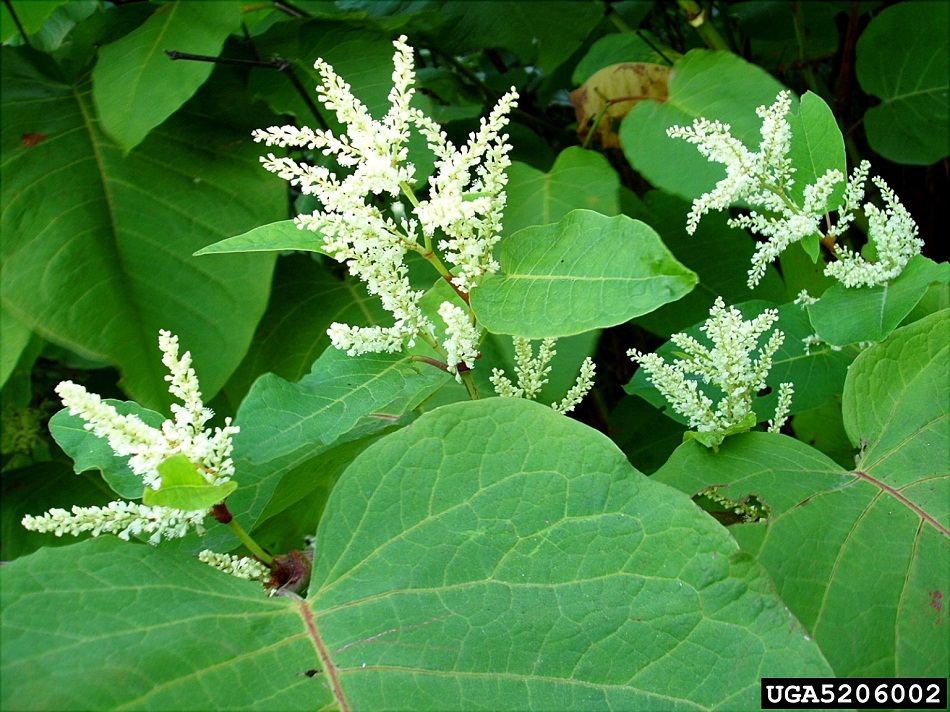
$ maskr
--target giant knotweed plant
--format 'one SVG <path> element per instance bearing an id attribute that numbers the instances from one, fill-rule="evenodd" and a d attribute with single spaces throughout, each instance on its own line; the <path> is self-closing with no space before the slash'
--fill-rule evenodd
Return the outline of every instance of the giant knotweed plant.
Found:
<path id="1" fill-rule="evenodd" d="M 649 380 L 671 404 L 674 410 L 687 418 L 692 429 L 687 435 L 716 450 L 728 435 L 749 431 L 758 422 L 752 406 L 755 393 L 765 387 L 774 355 L 784 341 L 785 333 L 775 329 L 755 359 L 750 355 L 758 346 L 759 339 L 779 320 L 777 310 L 767 310 L 747 322 L 735 307 L 726 307 L 721 297 L 717 297 L 709 317 L 700 328 L 712 344 L 711 349 L 685 333 L 674 334 L 670 341 L 683 350 L 670 364 L 655 353 L 645 354 L 631 348 L 627 354 L 647 371 Z M 794 384 L 784 381 L 780 386 L 776 412 L 768 427 L 768 432 L 779 432 L 790 411 Z M 714 386 L 721 396 L 717 404 L 700 387 L 700 383 Z"/>
<path id="2" fill-rule="evenodd" d="M 114 534 L 127 541 L 132 537 L 147 537 L 150 544 L 155 545 L 164 540 L 184 537 L 190 530 L 205 534 L 204 520 L 210 516 L 228 525 L 254 554 L 256 559 L 220 554 L 207 550 L 200 553 L 198 559 L 240 578 L 268 580 L 272 568 L 279 570 L 274 558 L 258 546 L 230 515 L 223 501 L 235 490 L 232 437 L 241 430 L 226 417 L 224 427 L 206 428 L 205 424 L 214 416 L 210 408 L 205 407 L 190 352 L 179 354 L 178 337 L 164 330 L 159 333 L 159 347 L 169 374 L 165 376 L 170 394 L 182 402 L 171 404 L 173 417 L 152 428 L 136 413 L 120 414 L 114 405 L 70 381 L 62 382 L 55 388 L 70 414 L 82 418 L 86 430 L 107 441 L 116 457 L 126 459 L 130 471 L 142 479 L 142 503 L 116 499 L 105 506 L 54 508 L 39 516 L 27 515 L 22 520 L 23 527 L 33 531 L 75 536 L 87 532 L 94 537 L 104 534 Z"/>
<path id="3" fill-rule="evenodd" d="M 950 420 L 948 266 L 918 254 L 934 216 L 915 213 L 921 232 L 893 193 L 923 205 L 931 178 L 948 151 L 934 127 L 944 126 L 947 3 L 832 3 L 816 15 L 809 3 L 766 46 L 748 34 L 754 2 L 676 20 L 688 3 L 268 2 L 8 3 L 4 10 L 3 81 L 0 455 L 4 523 L 0 560 L 0 709 L 307 710 L 760 710 L 764 678 L 896 678 L 867 689 L 883 707 L 909 678 L 944 680 L 950 667 L 946 617 Z M 562 98 L 598 98 L 612 151 L 589 150 Z M 899 167 L 882 183 L 862 159 L 865 146 Z M 833 62 L 814 43 L 817 24 L 842 33 Z M 774 77 L 775 47 L 805 52 Z M 840 102 L 833 109 L 807 87 L 819 76 Z M 828 22 L 842 4 L 856 22 Z"/>

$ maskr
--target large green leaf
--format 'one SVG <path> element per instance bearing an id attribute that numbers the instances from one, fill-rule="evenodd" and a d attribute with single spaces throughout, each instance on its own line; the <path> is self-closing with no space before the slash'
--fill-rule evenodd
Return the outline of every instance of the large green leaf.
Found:
<path id="1" fill-rule="evenodd" d="M 3 709 L 85 710 L 118 708 L 180 710 L 234 709 L 309 710 L 325 708 L 332 699 L 331 692 L 302 673 L 319 665 L 305 623 L 303 603 L 263 595 L 260 584 L 234 579 L 173 550 L 128 544 L 110 536 L 64 548 L 43 550 L 0 569 L 3 635 L 2 666 L 4 679 L 17 681 L 2 687 Z M 36 604 L 49 608 L 39 615 Z"/>
<path id="2" fill-rule="evenodd" d="M 166 55 L 164 49 L 206 56 L 217 56 L 229 34 L 240 26 L 241 3 L 233 0 L 200 3 L 176 0 L 160 7 L 144 24 L 118 40 L 102 47 L 92 76 L 94 102 L 104 129 L 127 152 L 139 144 L 151 130 L 163 122 L 183 105 L 209 77 L 214 65 L 208 62 L 183 60 L 174 62 Z"/>
<path id="3" fill-rule="evenodd" d="M 308 600 L 265 598 L 258 588 L 156 550 L 107 540 L 32 555 L 3 568 L 4 677 L 19 683 L 4 686 L 4 708 L 273 709 L 406 709 L 427 710 L 758 709 L 760 677 L 829 675 L 828 663 L 775 595 L 766 573 L 737 547 L 729 535 L 682 494 L 640 475 L 606 437 L 541 405 L 516 399 L 459 403 L 439 409 L 370 447 L 346 470 L 332 494 L 317 534 L 316 555 Z"/>
<path id="4" fill-rule="evenodd" d="M 235 438 L 235 479 L 242 487 L 229 498 L 229 509 L 237 516 L 247 515 L 249 527 L 258 518 L 284 475 L 338 445 L 383 431 L 396 423 L 411 422 L 410 411 L 449 379 L 445 373 L 427 364 L 417 364 L 404 354 L 366 354 L 353 358 L 334 348 L 329 348 L 314 363 L 310 373 L 297 383 L 292 383 L 272 374 L 266 374 L 257 380 L 241 405 L 236 419 L 242 430 Z"/>
<path id="5" fill-rule="evenodd" d="M 183 349 L 191 350 L 205 397 L 212 397 L 239 363 L 266 303 L 274 257 L 267 255 L 225 255 L 193 259 L 194 250 L 279 217 L 285 201 L 282 185 L 261 170 L 245 116 L 232 126 L 215 118 L 218 85 L 212 82 L 193 104 L 176 114 L 128 156 L 103 135 L 93 109 L 88 81 L 74 86 L 58 78 L 56 67 L 28 48 L 3 48 L 3 59 L 3 237 L 2 299 L 5 310 L 52 342 L 120 367 L 126 392 L 145 405 L 155 407 L 169 400 L 156 338 L 161 327 L 179 334 Z"/>
<path id="6" fill-rule="evenodd" d="M 577 147 L 569 147 L 560 153 L 548 173 L 544 173 L 524 163 L 514 162 L 508 170 L 507 202 L 504 221 L 505 235 L 510 235 L 526 227 L 556 222 L 575 209 L 586 209 L 613 216 L 619 212 L 618 192 L 620 184 L 618 175 L 603 155 Z"/>
<path id="7" fill-rule="evenodd" d="M 871 21 L 857 43 L 855 71 L 864 91 L 879 98 L 881 103 L 868 109 L 863 121 L 868 140 L 874 150 L 891 161 L 912 164 L 930 164 L 947 156 L 950 151 L 950 118 L 948 114 L 948 88 L 950 84 L 950 53 L 947 28 L 950 23 L 950 4 L 943 2 L 904 2 L 885 9 Z"/>
<path id="8" fill-rule="evenodd" d="M 950 644 L 946 635 L 942 598 L 950 587 L 950 514 L 947 507 L 950 500 L 950 387 L 947 380 L 950 312 L 944 311 L 897 330 L 887 341 L 862 353 L 852 366 L 845 385 L 844 416 L 851 442 L 862 450 L 851 473 L 803 443 L 783 436 L 755 433 L 728 438 L 715 456 L 696 443 L 685 443 L 654 477 L 692 494 L 712 484 L 727 485 L 723 492 L 735 499 L 753 493 L 773 509 L 768 528 L 744 525 L 731 528 L 739 543 L 768 568 L 783 599 L 818 642 L 839 677 L 947 676 L 950 667 Z"/>
<path id="9" fill-rule="evenodd" d="M 900 490 L 904 497 L 915 500 L 920 497 L 933 502 L 941 519 L 945 519 L 950 498 L 939 498 L 937 487 L 945 491 L 950 479 L 950 449 L 948 445 L 950 398 L 950 382 L 947 377 L 950 346 L 946 337 L 950 331 L 950 311 L 945 310 L 923 318 L 896 331 L 891 338 L 861 354 L 850 369 L 844 391 L 844 425 L 852 444 L 862 449 L 856 467 L 887 485 Z M 921 487 L 911 490 L 921 480 L 925 480 Z"/>
<path id="10" fill-rule="evenodd" d="M 472 292 L 472 306 L 480 322 L 492 332 L 518 335 L 533 339 L 567 336 L 619 324 L 681 297 L 692 289 L 697 281 L 696 275 L 677 262 L 650 226 L 623 216 L 608 217 L 585 210 L 574 210 L 555 224 L 527 228 L 506 239 L 502 246 L 500 273 L 487 276 L 479 287 Z"/>
<path id="11" fill-rule="evenodd" d="M 620 127 L 620 138 L 624 153 L 629 163 L 656 187 L 691 200 L 712 189 L 724 176 L 724 166 L 706 160 L 692 145 L 683 140 L 669 138 L 665 130 L 674 125 L 688 126 L 695 118 L 704 117 L 730 124 L 733 135 L 755 151 L 761 140 L 761 119 L 754 113 L 757 106 L 774 104 L 776 96 L 784 87 L 763 70 L 730 53 L 693 49 L 673 65 L 667 102 L 660 103 L 650 100 L 639 102 L 631 111 Z"/>

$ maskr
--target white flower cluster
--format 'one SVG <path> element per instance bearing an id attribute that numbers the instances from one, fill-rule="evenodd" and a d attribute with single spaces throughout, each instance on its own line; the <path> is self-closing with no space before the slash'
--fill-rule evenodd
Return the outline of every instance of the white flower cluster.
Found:
<path id="1" fill-rule="evenodd" d="M 917 237 L 918 228 L 916 223 L 894 193 L 880 177 L 873 177 L 872 182 L 878 187 L 886 207 L 883 211 L 870 203 L 865 204 L 864 211 L 868 218 L 869 238 L 878 253 L 878 262 L 869 262 L 846 246 L 836 245 L 835 251 L 838 261 L 827 265 L 825 274 L 836 278 L 847 287 L 872 286 L 882 284 L 898 276 L 912 257 L 920 253 L 924 242 Z M 863 178 L 858 177 L 849 182 L 849 193 L 855 185 L 855 192 L 863 194 Z M 863 162 L 861 167 L 866 175 L 869 164 Z"/>
<path id="2" fill-rule="evenodd" d="M 157 545 L 163 537 L 167 539 L 184 537 L 191 527 L 201 531 L 205 511 L 186 511 L 165 507 L 151 506 L 119 500 L 102 507 L 95 506 L 87 507 L 73 506 L 70 511 L 59 508 L 54 508 L 39 516 L 26 515 L 21 522 L 26 529 L 39 532 L 53 533 L 59 537 L 65 534 L 76 535 L 90 531 L 93 537 L 108 533 L 115 534 L 121 539 L 129 540 L 131 536 L 148 535 L 150 544 Z"/>
<path id="3" fill-rule="evenodd" d="M 717 433 L 725 435 L 750 429 L 756 422 L 753 407 L 753 396 L 765 386 L 774 355 L 784 341 L 784 332 L 774 330 L 756 359 L 751 358 L 752 351 L 757 348 L 759 339 L 778 319 L 777 310 L 769 309 L 748 322 L 735 307 L 726 308 L 721 297 L 717 297 L 706 322 L 700 327 L 712 343 L 712 348 L 702 345 L 695 339 L 683 333 L 674 334 L 670 340 L 685 353 L 669 364 L 655 353 L 647 354 L 631 349 L 626 353 L 647 371 L 649 380 L 671 404 L 675 411 L 687 418 L 690 427 L 701 433 Z M 793 391 L 790 382 L 780 385 L 779 404 L 773 423 L 780 427 L 789 411 Z M 699 387 L 700 382 L 713 385 L 723 394 L 717 405 Z"/>
<path id="4" fill-rule="evenodd" d="M 346 128 L 346 134 L 337 136 L 330 131 L 284 126 L 255 131 L 254 139 L 269 146 L 296 147 L 333 156 L 348 173 L 342 178 L 326 168 L 268 154 L 261 159 L 265 168 L 290 181 L 304 193 L 318 197 L 324 209 L 296 218 L 298 227 L 322 233 L 327 253 L 347 265 L 351 273 L 365 283 L 369 292 L 380 297 L 383 307 L 395 317 L 393 327 L 358 327 L 334 323 L 327 332 L 334 346 L 352 355 L 370 352 L 395 352 L 407 342 L 412 346 L 416 336 L 434 334 L 434 327 L 418 306 L 422 293 L 411 288 L 403 257 L 408 249 L 428 253 L 434 236 L 439 236 L 438 246 L 447 261 L 457 268 L 450 280 L 460 293 L 469 293 L 484 273 L 498 270 L 491 253 L 500 236 L 509 148 L 504 130 L 510 110 L 516 105 L 517 94 L 513 89 L 503 97 L 467 144 L 459 149 L 449 142 L 437 123 L 410 107 L 415 79 L 411 48 L 403 36 L 395 41 L 393 88 L 389 95 L 391 106 L 385 117 L 376 121 L 329 64 L 319 59 L 315 65 L 324 83 L 317 89 L 319 98 Z M 416 167 L 408 161 L 407 143 L 413 126 L 426 138 L 437 159 L 427 199 L 419 201 L 411 191 Z M 414 207 L 412 218 L 396 220 L 382 212 L 371 198 L 385 193 L 393 200 L 403 191 Z"/>
<path id="5" fill-rule="evenodd" d="M 265 582 L 269 580 L 271 575 L 271 569 L 264 564 L 252 558 L 218 553 L 208 550 L 203 550 L 196 556 L 199 560 L 219 570 L 239 578 Z"/>
<path id="6" fill-rule="evenodd" d="M 142 477 L 144 486 L 158 491 L 162 480 L 157 468 L 171 455 L 184 453 L 210 484 L 217 485 L 229 481 L 234 473 L 232 436 L 240 430 L 226 419 L 224 428 L 202 429 L 213 413 L 204 406 L 189 352 L 179 357 L 178 338 L 160 330 L 159 345 L 163 353 L 163 362 L 169 369 L 169 392 L 184 403 L 171 405 L 174 418 L 163 422 L 159 429 L 148 426 L 136 414 L 122 415 L 97 395 L 70 381 L 61 382 L 55 389 L 72 415 L 79 415 L 85 422 L 84 428 L 101 438 L 106 438 L 113 452 L 120 457 L 129 457 L 128 464 L 133 473 Z M 94 536 L 104 533 L 113 533 L 124 539 L 140 534 L 150 534 L 150 543 L 157 544 L 161 539 L 183 537 L 191 526 L 200 530 L 206 510 L 188 511 L 116 500 L 105 507 L 73 507 L 71 512 L 55 508 L 40 517 L 25 516 L 22 523 L 28 529 L 56 534 L 92 532 Z"/>
<path id="7" fill-rule="evenodd" d="M 446 353 L 448 371 L 456 376 L 457 381 L 462 381 L 458 369 L 459 364 L 464 364 L 467 369 L 472 369 L 479 354 L 479 331 L 473 323 L 468 311 L 449 302 L 443 302 L 438 312 L 446 325 L 446 338 L 442 346 Z"/>
<path id="8" fill-rule="evenodd" d="M 674 126 L 666 131 L 671 138 L 682 138 L 691 143 L 708 159 L 725 165 L 727 175 L 713 190 L 694 201 L 687 220 L 687 232 L 694 233 L 702 216 L 712 210 L 724 210 L 740 200 L 764 212 L 754 211 L 729 220 L 729 226 L 745 228 L 769 239 L 759 244 L 753 257 L 748 282 L 750 288 L 755 287 L 764 275 L 767 266 L 792 244 L 808 236 L 821 234 L 821 225 L 832 193 L 846 180 L 840 171 L 831 169 L 803 188 L 803 201 L 800 206 L 792 200 L 789 190 L 794 184 L 794 168 L 789 157 L 792 132 L 786 117 L 791 105 L 790 92 L 781 91 L 772 107 L 760 106 L 756 111 L 763 120 L 759 150 L 754 153 L 731 134 L 729 124 L 697 118 L 690 127 Z M 919 253 L 923 243 L 916 238 L 917 226 L 891 190 L 878 178 L 873 178 L 887 206 L 883 212 L 868 202 L 864 208 L 870 223 L 869 238 L 878 252 L 878 263 L 868 262 L 845 247 L 835 246 L 835 254 L 840 260 L 826 267 L 825 274 L 835 277 L 848 287 L 882 284 L 898 275 L 912 256 Z M 846 182 L 844 204 L 838 211 L 838 221 L 826 232 L 829 238 L 839 237 L 852 221 L 864 195 L 864 185 L 870 166 L 865 160 Z"/>
<path id="9" fill-rule="evenodd" d="M 543 339 L 536 357 L 534 354 L 530 340 L 515 336 L 513 340 L 515 351 L 515 370 L 518 386 L 515 386 L 502 369 L 494 368 L 492 374 L 489 378 L 498 396 L 534 400 L 548 381 L 547 375 L 551 372 L 550 360 L 556 355 L 555 347 L 556 339 Z M 564 414 L 573 410 L 593 387 L 596 368 L 591 358 L 587 356 L 581 365 L 579 374 L 575 383 L 560 403 L 552 403 L 551 408 L 558 412 Z"/>

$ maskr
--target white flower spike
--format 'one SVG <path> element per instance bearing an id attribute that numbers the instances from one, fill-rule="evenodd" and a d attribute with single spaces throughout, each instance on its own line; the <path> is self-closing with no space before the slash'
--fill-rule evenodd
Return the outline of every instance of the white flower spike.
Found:
<path id="1" fill-rule="evenodd" d="M 422 293 L 411 288 L 404 256 L 409 249 L 432 257 L 431 243 L 436 236 L 445 260 L 456 268 L 453 275 L 441 266 L 444 275 L 463 296 L 476 286 L 484 274 L 498 270 L 491 251 L 500 238 L 510 146 L 503 131 L 518 97 L 514 89 L 505 94 L 466 145 L 458 149 L 448 140 L 438 124 L 410 106 L 415 80 L 412 49 L 402 36 L 395 41 L 393 87 L 389 95 L 390 109 L 382 119 L 376 121 L 329 64 L 320 59 L 315 64 L 323 83 L 316 89 L 320 100 L 346 128 L 346 134 L 287 126 L 254 131 L 254 139 L 269 146 L 296 147 L 333 156 L 346 173 L 341 177 L 322 166 L 314 166 L 269 154 L 261 159 L 265 168 L 319 199 L 323 209 L 296 218 L 298 227 L 322 233 L 327 253 L 347 265 L 350 273 L 365 283 L 370 294 L 377 295 L 396 323 L 390 327 L 360 327 L 334 323 L 327 332 L 333 345 L 353 356 L 370 352 L 396 352 L 420 336 L 431 342 L 435 327 L 418 306 Z M 416 166 L 409 162 L 407 143 L 413 127 L 424 136 L 437 159 L 427 198 L 419 200 L 412 191 Z M 403 192 L 414 208 L 408 220 L 399 209 L 386 215 L 372 197 L 386 195 L 393 201 Z M 470 357 L 471 335 L 457 332 L 449 362 L 461 354 L 458 364 Z"/>
<path id="2" fill-rule="evenodd" d="M 765 386 L 774 355 L 784 341 L 784 333 L 776 329 L 754 359 L 751 355 L 758 346 L 759 339 L 779 320 L 777 310 L 769 309 L 748 322 L 735 307 L 726 307 L 721 297 L 717 297 L 706 322 L 700 327 L 712 343 L 712 349 L 683 333 L 674 334 L 669 340 L 686 353 L 669 363 L 655 353 L 645 354 L 631 348 L 627 354 L 647 371 L 649 380 L 671 404 L 674 410 L 688 419 L 690 428 L 708 436 L 700 438 L 701 442 L 717 447 L 727 435 L 749 430 L 757 421 L 752 407 L 754 395 Z M 779 407 L 773 421 L 779 429 L 791 407 L 792 384 L 783 382 L 780 387 Z M 700 389 L 700 383 L 713 385 L 722 393 L 721 398 L 717 404 Z"/>
<path id="3" fill-rule="evenodd" d="M 219 485 L 229 481 L 234 473 L 232 436 L 240 431 L 226 419 L 224 428 L 204 429 L 204 425 L 214 414 L 204 406 L 189 352 L 179 356 L 178 338 L 160 330 L 159 345 L 170 374 L 166 376 L 171 394 L 184 403 L 171 405 L 174 418 L 167 420 L 157 429 L 147 425 L 135 415 L 122 415 L 97 395 L 70 381 L 61 382 L 56 389 L 71 414 L 80 416 L 85 422 L 84 427 L 98 437 L 105 438 L 116 455 L 129 458 L 128 464 L 133 473 L 141 477 L 145 487 L 158 490 L 162 482 L 158 468 L 168 457 L 180 453 L 185 454 L 210 485 Z M 35 531 L 77 535 L 87 531 L 94 535 L 113 533 L 126 540 L 132 535 L 149 534 L 149 542 L 156 545 L 163 538 L 183 538 L 190 528 L 201 530 L 207 510 L 189 511 L 116 500 L 103 507 L 74 507 L 69 511 L 55 508 L 40 516 L 25 516 L 22 521 L 23 527 Z"/>
<path id="4" fill-rule="evenodd" d="M 515 372 L 518 383 L 516 387 L 505 374 L 503 370 L 495 368 L 489 378 L 498 396 L 521 398 L 534 400 L 548 381 L 547 377 L 551 370 L 550 361 L 556 354 L 555 347 L 556 339 L 544 339 L 539 348 L 537 356 L 534 355 L 530 339 L 515 336 L 513 340 L 515 352 Z M 587 356 L 581 364 L 580 371 L 575 383 L 560 403 L 552 403 L 551 407 L 557 412 L 564 414 L 573 410 L 593 387 L 596 368 L 591 358 Z"/>
<path id="5" fill-rule="evenodd" d="M 694 201 L 687 220 L 687 232 L 694 233 L 702 216 L 712 210 L 724 210 L 740 200 L 759 210 L 728 220 L 729 226 L 745 228 L 769 239 L 757 247 L 749 273 L 748 286 L 753 289 L 762 278 L 767 266 L 792 244 L 812 235 L 820 235 L 829 199 L 841 183 L 846 183 L 843 205 L 838 209 L 838 221 L 827 230 L 825 237 L 833 240 L 844 233 L 864 197 L 864 185 L 871 164 L 864 160 L 847 181 L 839 170 L 828 170 L 813 183 L 804 187 L 802 204 L 794 203 L 789 190 L 794 184 L 794 168 L 789 157 L 792 133 L 786 117 L 791 105 L 790 92 L 782 91 L 772 106 L 758 108 L 757 113 L 763 120 L 759 150 L 753 153 L 730 133 L 730 125 L 701 118 L 695 119 L 691 127 L 673 126 L 667 132 L 670 137 L 683 139 L 693 144 L 708 159 L 725 165 L 727 175 L 714 189 Z M 910 259 L 921 251 L 923 244 L 917 237 L 917 226 L 896 196 L 880 178 L 873 178 L 886 206 L 883 211 L 869 203 L 863 206 L 869 222 L 869 239 L 878 253 L 878 262 L 872 263 L 843 246 L 835 245 L 834 254 L 839 259 L 826 267 L 825 274 L 837 278 L 847 287 L 881 285 L 899 275 Z"/>

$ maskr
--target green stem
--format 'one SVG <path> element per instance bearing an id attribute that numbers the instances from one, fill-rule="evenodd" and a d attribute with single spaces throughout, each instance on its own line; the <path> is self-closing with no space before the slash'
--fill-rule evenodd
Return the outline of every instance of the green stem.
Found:
<path id="1" fill-rule="evenodd" d="M 418 208 L 420 203 L 414 193 L 414 192 L 409 184 L 404 181 L 400 183 L 400 187 L 406 196 L 412 204 L 414 208 Z"/>
<path id="2" fill-rule="evenodd" d="M 237 520 L 232 518 L 228 525 L 235 534 L 253 555 L 265 564 L 271 566 L 274 562 L 274 558 L 260 547 L 240 525 Z"/>
<path id="3" fill-rule="evenodd" d="M 605 0 L 599 0 L 603 10 L 603 12 L 610 22 L 622 32 L 632 32 L 635 30 L 629 26 Z"/>
<path id="4" fill-rule="evenodd" d="M 480 398 L 471 370 L 460 371 L 459 374 L 471 400 L 479 400 Z"/>
<path id="5" fill-rule="evenodd" d="M 704 9 L 700 3 L 695 0 L 678 0 L 679 7 L 687 14 L 687 20 L 709 47 L 714 50 L 730 50 L 729 45 L 707 17 Z"/>

